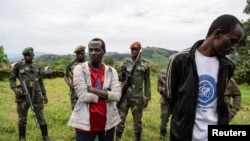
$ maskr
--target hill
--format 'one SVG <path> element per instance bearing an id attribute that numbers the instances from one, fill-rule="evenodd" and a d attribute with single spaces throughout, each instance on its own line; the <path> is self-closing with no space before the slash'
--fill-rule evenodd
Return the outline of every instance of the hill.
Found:
<path id="1" fill-rule="evenodd" d="M 177 52 L 178 51 L 163 49 L 165 48 L 151 47 L 145 47 L 142 52 L 142 56 L 152 64 L 157 65 L 166 65 L 167 62 L 170 55 Z M 49 65 L 53 67 L 54 65 L 52 64 L 56 63 L 57 64 L 61 62 L 61 63 L 66 64 L 75 58 L 75 55 L 73 54 L 63 55 L 49 54 L 45 54 L 35 58 L 35 61 L 41 63 L 45 65 Z M 111 52 L 107 52 L 104 57 L 105 58 L 109 57 L 110 58 L 116 63 L 119 63 L 124 59 L 131 56 L 131 54 L 129 53 L 123 53 Z M 86 60 L 88 60 L 88 54 L 86 54 Z"/>
<path id="2" fill-rule="evenodd" d="M 148 61 L 152 67 L 152 72 L 156 72 L 160 70 L 162 68 L 166 67 L 168 60 L 169 56 L 177 52 L 177 51 L 156 47 L 144 47 L 142 53 L 142 57 Z M 75 59 L 75 54 L 61 55 L 54 54 L 40 53 L 36 53 L 35 56 L 34 61 L 43 67 L 49 66 L 53 70 L 57 70 L 64 71 L 66 67 L 66 65 L 74 59 Z M 107 52 L 104 57 L 104 61 L 105 63 L 113 66 L 117 69 L 119 69 L 119 66 L 123 59 L 124 59 L 131 56 L 131 55 L 132 54 L 128 53 L 127 53 Z M 19 59 L 14 61 L 9 61 L 14 64 L 16 62 L 21 60 L 23 56 L 18 56 Z M 86 60 L 88 60 L 88 54 L 86 54 Z M 14 55 L 12 59 L 18 57 Z"/>
<path id="3" fill-rule="evenodd" d="M 21 60 L 23 57 L 21 53 L 16 54 L 18 53 L 9 53 L 11 54 L 7 54 L 7 55 L 9 62 L 15 62 Z M 34 53 L 36 58 L 37 57 L 38 57 L 47 53 L 44 52 L 41 52 L 37 51 L 39 52 L 35 51 Z"/>

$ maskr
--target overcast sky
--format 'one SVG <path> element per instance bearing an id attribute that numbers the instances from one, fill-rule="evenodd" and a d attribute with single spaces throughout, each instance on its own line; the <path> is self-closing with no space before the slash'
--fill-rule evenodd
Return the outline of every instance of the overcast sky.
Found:
<path id="1" fill-rule="evenodd" d="M 81 44 L 86 46 L 91 39 L 95 37 L 101 38 L 105 41 L 107 52 L 130 52 L 129 45 L 134 41 L 140 41 L 144 47 L 148 46 L 155 47 L 159 47 L 178 51 L 191 46 L 197 40 L 204 39 L 211 22 L 220 15 L 225 14 L 233 14 L 241 20 L 246 21 L 250 15 L 243 14 L 243 10 L 247 4 L 245 0 L 0 0 L 0 45 L 4 46 L 5 53 L 21 53 L 25 47 L 32 46 L 36 51 L 40 51 L 48 53 L 61 54 L 72 54 L 76 46 Z"/>

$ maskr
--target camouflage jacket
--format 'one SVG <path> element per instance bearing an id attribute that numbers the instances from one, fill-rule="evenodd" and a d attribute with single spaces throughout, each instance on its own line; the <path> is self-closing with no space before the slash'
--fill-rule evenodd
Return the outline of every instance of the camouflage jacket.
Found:
<path id="1" fill-rule="evenodd" d="M 127 91 L 126 96 L 127 97 L 143 97 L 143 96 L 148 100 L 152 99 L 151 98 L 151 90 L 150 73 L 150 64 L 144 59 L 140 58 L 137 63 L 135 70 L 131 79 L 131 84 Z M 130 58 L 126 58 L 121 65 L 126 67 L 128 73 L 125 75 L 129 75 L 129 73 L 131 69 L 133 64 L 133 60 Z M 126 78 L 122 77 L 121 79 L 122 83 Z"/>
<path id="2" fill-rule="evenodd" d="M 166 104 L 167 101 L 166 100 L 163 95 L 163 93 L 167 92 L 165 90 L 166 83 L 166 79 L 167 69 L 162 69 L 158 75 L 157 86 L 157 91 L 161 94 L 160 103 L 165 104 Z"/>
<path id="3" fill-rule="evenodd" d="M 47 99 L 46 92 L 43 80 L 43 75 L 41 67 L 38 64 L 34 63 L 30 64 L 32 65 L 26 64 L 23 60 L 23 62 L 16 63 L 13 67 L 11 71 L 10 78 L 9 76 L 10 88 L 14 91 L 15 91 L 20 83 L 16 83 L 18 82 L 15 80 L 19 79 L 18 75 L 20 72 L 21 79 L 26 82 L 27 88 L 31 96 L 33 102 L 40 102 L 44 100 L 42 99 Z"/>
<path id="4" fill-rule="evenodd" d="M 64 78 L 67 84 L 69 85 L 69 84 L 73 85 L 73 70 L 77 64 L 79 64 L 76 60 L 76 59 L 67 65 Z M 72 88 L 71 90 L 73 90 Z"/>
<path id="5" fill-rule="evenodd" d="M 230 120 L 234 117 L 239 110 L 241 106 L 241 92 L 238 86 L 237 85 L 236 81 L 232 78 L 231 78 L 228 83 L 227 86 L 224 96 L 225 102 L 228 104 L 229 108 Z"/>

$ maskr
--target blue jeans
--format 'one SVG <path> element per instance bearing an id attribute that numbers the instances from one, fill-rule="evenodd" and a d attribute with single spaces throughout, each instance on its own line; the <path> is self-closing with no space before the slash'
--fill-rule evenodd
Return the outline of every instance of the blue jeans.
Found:
<path id="1" fill-rule="evenodd" d="M 76 141 L 95 141 L 95 138 L 98 136 L 99 141 L 114 141 L 114 137 L 115 127 L 111 128 L 111 129 L 106 131 L 92 132 L 80 132 L 76 131 Z"/>

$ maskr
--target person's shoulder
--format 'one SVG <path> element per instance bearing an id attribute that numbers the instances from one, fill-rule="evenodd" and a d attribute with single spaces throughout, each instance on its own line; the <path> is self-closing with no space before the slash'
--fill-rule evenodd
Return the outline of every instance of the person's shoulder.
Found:
<path id="1" fill-rule="evenodd" d="M 42 67 L 37 63 L 35 62 L 33 62 L 32 66 L 33 64 L 34 68 L 38 69 L 42 69 Z"/>
<path id="2" fill-rule="evenodd" d="M 188 54 L 190 54 L 190 52 L 192 48 L 190 47 L 185 49 L 184 49 L 174 54 L 173 55 L 172 57 L 174 58 L 178 56 L 182 56 Z"/>
<path id="3" fill-rule="evenodd" d="M 141 58 L 142 63 L 148 65 L 146 66 L 150 66 L 150 65 L 149 61 L 144 58 Z"/>
<path id="4" fill-rule="evenodd" d="M 192 48 L 187 48 L 171 55 L 169 58 L 169 62 L 173 62 L 175 60 L 181 60 L 188 59 L 186 58 L 190 56 L 190 52 Z"/>
<path id="5" fill-rule="evenodd" d="M 126 66 L 126 67 L 131 65 L 132 63 L 133 65 L 133 62 L 131 58 L 127 58 L 123 59 L 123 60 L 121 64 L 121 66 Z"/>
<path id="6" fill-rule="evenodd" d="M 104 63 L 105 68 L 112 71 L 116 71 L 117 73 L 117 70 L 113 67 L 109 65 L 105 64 Z"/>
<path id="7" fill-rule="evenodd" d="M 114 73 L 118 74 L 117 70 L 112 66 L 108 65 L 104 63 L 103 64 L 105 68 L 105 71 L 111 72 L 112 74 L 116 74 Z"/>
<path id="8" fill-rule="evenodd" d="M 67 64 L 67 67 L 71 67 L 73 64 L 74 66 L 74 64 L 76 61 L 76 59 L 73 60 Z"/>
<path id="9" fill-rule="evenodd" d="M 38 63 L 34 62 L 33 61 L 33 65 L 36 67 L 41 67 Z"/>
<path id="10" fill-rule="evenodd" d="M 150 62 L 146 59 L 144 58 L 143 58 L 141 58 L 141 61 L 148 63 Z"/>
<path id="11" fill-rule="evenodd" d="M 84 68 L 87 67 L 88 69 L 88 65 L 89 67 L 87 60 L 86 62 L 78 63 L 74 66 L 76 67 L 80 67 Z"/>
<path id="12" fill-rule="evenodd" d="M 232 57 L 231 59 L 227 54 L 224 58 L 228 64 L 229 63 L 231 65 L 235 66 L 235 64 L 233 60 L 232 61 Z"/>
<path id="13" fill-rule="evenodd" d="M 125 58 L 124 60 L 123 58 L 123 63 L 132 62 L 132 59 L 130 58 Z"/>
<path id="14" fill-rule="evenodd" d="M 22 61 L 18 61 L 20 62 L 16 62 L 14 65 L 14 67 L 17 67 L 21 65 L 26 64 Z"/>
<path id="15" fill-rule="evenodd" d="M 230 83 L 234 85 L 238 85 L 237 84 L 236 80 L 232 77 L 230 78 L 228 83 Z"/>
<path id="16" fill-rule="evenodd" d="M 12 69 L 10 70 L 14 70 L 18 68 L 22 65 L 22 61 L 18 61 L 20 62 L 17 62 L 12 65 Z"/>
<path id="17" fill-rule="evenodd" d="M 161 72 L 158 73 L 158 78 L 161 77 L 165 77 L 167 73 L 167 69 L 163 69 L 159 71 Z"/>
<path id="18" fill-rule="evenodd" d="M 167 73 L 167 69 L 162 69 L 161 71 L 160 69 L 160 74 L 166 74 Z"/>

